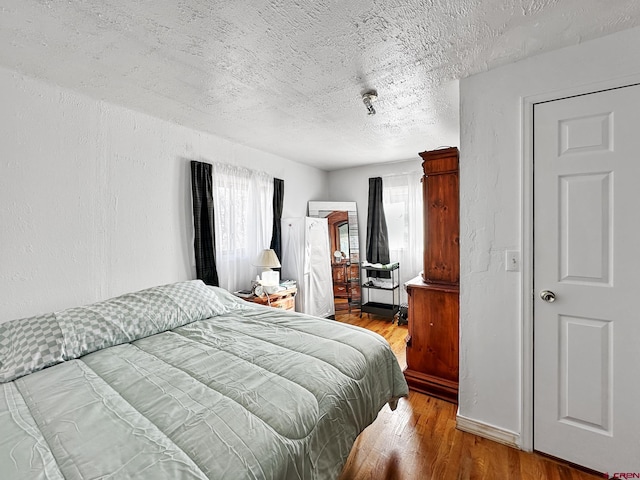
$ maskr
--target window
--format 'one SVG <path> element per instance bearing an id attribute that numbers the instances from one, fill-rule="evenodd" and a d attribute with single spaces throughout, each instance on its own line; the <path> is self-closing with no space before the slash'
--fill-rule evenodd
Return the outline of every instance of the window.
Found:
<path id="1" fill-rule="evenodd" d="M 398 261 L 400 265 L 400 281 L 403 283 L 418 275 L 422 269 L 423 261 L 423 230 L 421 172 L 413 172 L 413 173 L 383 177 L 383 202 L 388 231 L 390 255 L 391 261 Z M 406 302 L 406 294 L 401 287 L 402 302 Z"/>
<path id="2" fill-rule="evenodd" d="M 231 291 L 248 288 L 258 272 L 254 264 L 259 253 L 265 248 L 269 248 L 273 225 L 273 178 L 265 173 L 217 162 L 213 167 L 213 195 L 215 215 L 216 258 L 220 286 Z"/>
<path id="3" fill-rule="evenodd" d="M 387 186 L 388 178 L 383 186 L 384 208 L 388 231 L 389 245 L 390 250 L 403 250 L 408 244 L 409 235 L 408 214 L 407 210 L 408 206 L 408 185 Z"/>

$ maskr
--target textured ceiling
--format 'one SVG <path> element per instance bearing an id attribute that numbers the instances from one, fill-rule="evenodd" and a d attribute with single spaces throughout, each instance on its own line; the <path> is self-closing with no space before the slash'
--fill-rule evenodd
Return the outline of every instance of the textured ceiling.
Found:
<path id="1" fill-rule="evenodd" d="M 418 151 L 458 143 L 458 78 L 535 54 L 640 25 L 640 1 L 636 0 L 270 0 L 0 0 L 0 65 L 109 101 L 291 159 L 329 170 L 371 163 L 415 158 Z M 368 116 L 360 95 L 369 89 L 378 90 L 377 115 Z"/>

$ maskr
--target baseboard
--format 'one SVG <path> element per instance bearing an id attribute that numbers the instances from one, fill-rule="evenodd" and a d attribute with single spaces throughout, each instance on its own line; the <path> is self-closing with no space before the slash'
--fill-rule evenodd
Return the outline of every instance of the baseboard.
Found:
<path id="1" fill-rule="evenodd" d="M 471 433 L 514 448 L 520 449 L 519 440 L 519 434 L 508 430 L 502 429 L 498 427 L 461 416 L 462 415 L 456 415 L 456 428 L 467 433 Z"/>

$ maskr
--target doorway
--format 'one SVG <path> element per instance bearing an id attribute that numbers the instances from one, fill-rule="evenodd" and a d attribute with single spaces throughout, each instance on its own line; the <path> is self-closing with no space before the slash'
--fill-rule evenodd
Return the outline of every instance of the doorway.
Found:
<path id="1" fill-rule="evenodd" d="M 637 106 L 640 96 L 640 85 L 624 87 L 535 104 L 533 108 L 533 252 L 534 273 L 533 324 L 535 339 L 533 370 L 534 449 L 601 472 L 640 472 L 640 457 L 636 454 L 640 440 L 640 383 L 635 372 L 640 361 L 637 345 L 640 334 L 640 319 L 633 302 L 637 289 L 636 273 L 640 266 L 640 257 L 635 250 L 636 237 L 640 232 L 636 184 L 640 176 L 640 139 L 636 131 L 640 116 Z"/>

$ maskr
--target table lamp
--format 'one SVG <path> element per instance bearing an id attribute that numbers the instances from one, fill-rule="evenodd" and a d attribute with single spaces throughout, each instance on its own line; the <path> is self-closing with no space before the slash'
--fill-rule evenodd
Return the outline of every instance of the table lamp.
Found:
<path id="1" fill-rule="evenodd" d="M 259 255 L 255 265 L 264 269 L 262 273 L 262 286 L 275 286 L 279 285 L 279 271 L 273 271 L 272 268 L 278 268 L 282 266 L 274 250 L 272 249 L 264 249 Z"/>

